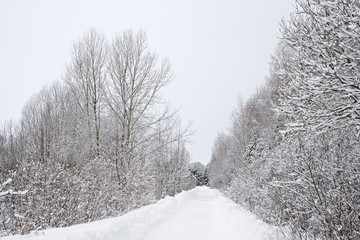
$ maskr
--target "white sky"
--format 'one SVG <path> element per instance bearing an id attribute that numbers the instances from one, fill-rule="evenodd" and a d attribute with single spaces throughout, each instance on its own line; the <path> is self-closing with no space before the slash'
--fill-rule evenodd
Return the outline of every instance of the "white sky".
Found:
<path id="1" fill-rule="evenodd" d="M 158 0 L 154 1 L 126 0 L 101 0 L 97 1 L 51 0 L 0 0 L 0 123 L 10 119 L 19 120 L 22 108 L 28 99 L 44 85 L 60 78 L 66 64 L 70 59 L 70 50 L 72 43 L 77 40 L 91 27 L 105 33 L 109 39 L 113 38 L 116 34 L 128 29 L 143 30 L 147 33 L 150 47 L 160 55 L 169 57 L 176 77 L 172 84 L 163 92 L 175 107 L 180 107 L 180 114 L 184 123 L 192 121 L 192 127 L 196 132 L 188 148 L 194 161 L 206 163 L 210 160 L 213 141 L 219 131 L 225 130 L 229 125 L 230 113 L 235 106 L 239 95 L 245 99 L 255 92 L 257 87 L 264 83 L 264 79 L 268 72 L 270 57 L 274 50 L 279 36 L 279 24 L 282 17 L 288 17 L 293 8 L 294 0 L 177 0 Z"/>

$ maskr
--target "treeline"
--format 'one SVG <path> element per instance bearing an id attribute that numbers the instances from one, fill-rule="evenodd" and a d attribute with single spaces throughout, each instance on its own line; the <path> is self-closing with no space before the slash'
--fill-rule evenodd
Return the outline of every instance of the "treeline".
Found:
<path id="1" fill-rule="evenodd" d="M 298 0 L 289 21 L 283 21 L 281 27 L 282 38 L 272 59 L 269 76 L 265 84 L 246 103 L 240 100 L 231 117 L 231 127 L 228 132 L 219 134 L 214 143 L 212 158 L 208 167 L 210 186 L 220 189 L 237 202 L 246 206 L 264 220 L 272 224 L 280 226 L 294 239 L 360 239 L 360 67 L 360 2 L 352 0 Z"/>
<path id="2" fill-rule="evenodd" d="M 161 96 L 160 91 L 174 78 L 169 63 L 166 59 L 159 60 L 156 54 L 150 50 L 143 32 L 135 33 L 128 31 L 119 35 L 111 41 L 107 41 L 104 36 L 92 28 L 78 41 L 73 44 L 70 61 L 61 80 L 45 87 L 31 98 L 23 109 L 20 122 L 5 122 L 0 133 L 0 202 L 1 206 L 0 219 L 0 233 L 4 234 L 27 233 L 32 230 L 39 230 L 51 227 L 63 227 L 78 223 L 82 223 L 120 214 L 132 209 L 151 203 L 167 195 L 173 195 L 192 186 L 193 179 L 189 170 L 189 156 L 185 144 L 189 136 L 189 129 L 182 127 L 176 112 Z"/>

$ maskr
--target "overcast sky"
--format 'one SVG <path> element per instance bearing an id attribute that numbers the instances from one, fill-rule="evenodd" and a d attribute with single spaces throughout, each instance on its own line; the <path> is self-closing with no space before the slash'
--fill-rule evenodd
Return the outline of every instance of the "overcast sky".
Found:
<path id="1" fill-rule="evenodd" d="M 294 0 L 220 0 L 216 1 L 204 0 L 160 0 L 156 1 L 120 0 L 116 1 L 102 0 L 96 1 L 54 0 L 50 1 L 44 0 L 0 0 L 0 123 L 10 119 L 19 120 L 22 108 L 28 99 L 42 88 L 43 84 L 50 84 L 55 80 L 60 79 L 66 64 L 70 59 L 70 50 L 72 43 L 77 40 L 90 28 L 94 27 L 111 39 L 118 33 L 128 29 L 143 30 L 147 33 L 150 47 L 160 55 L 169 57 L 176 77 L 172 84 L 164 91 L 164 96 L 180 109 L 180 114 L 184 122 L 192 121 L 192 127 L 196 132 L 188 148 L 192 156 L 192 160 L 206 163 L 210 160 L 213 141 L 219 131 L 226 130 L 229 125 L 230 113 L 235 106 L 239 95 L 245 100 L 263 83 L 268 71 L 270 56 L 274 51 L 279 35 L 279 23 L 283 17 L 288 17 L 293 8 Z"/>

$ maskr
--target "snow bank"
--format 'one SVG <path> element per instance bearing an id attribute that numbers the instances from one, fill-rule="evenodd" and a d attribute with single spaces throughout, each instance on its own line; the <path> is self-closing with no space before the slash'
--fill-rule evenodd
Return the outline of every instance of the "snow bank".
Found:
<path id="1" fill-rule="evenodd" d="M 265 224 L 254 216 L 223 196 L 219 191 L 203 187 L 199 187 L 192 190 L 181 193 L 174 197 L 167 197 L 152 205 L 146 206 L 119 217 L 64 228 L 52 229 L 39 232 L 34 232 L 29 235 L 23 236 L 18 235 L 2 238 L 6 240 L 24 239 L 37 240 L 49 239 L 54 240 L 113 240 L 135 240 L 188 239 L 186 240 L 203 238 L 208 240 L 213 239 L 225 239 L 229 240 L 234 239 L 252 240 L 269 239 L 282 239 L 275 228 Z"/>

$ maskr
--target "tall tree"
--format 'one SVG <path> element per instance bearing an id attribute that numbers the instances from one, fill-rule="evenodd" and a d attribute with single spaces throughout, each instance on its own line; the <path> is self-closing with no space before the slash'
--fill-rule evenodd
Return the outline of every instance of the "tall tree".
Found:
<path id="1" fill-rule="evenodd" d="M 116 145 L 115 147 L 117 152 L 115 161 L 120 185 L 124 188 L 129 182 L 135 168 L 145 165 L 144 150 L 146 149 L 145 145 L 156 139 L 157 132 L 153 130 L 157 123 L 173 117 L 174 113 L 170 111 L 167 106 L 162 107 L 159 91 L 169 83 L 173 77 L 169 63 L 165 58 L 159 66 L 156 55 L 150 51 L 147 45 L 145 33 L 141 32 L 134 34 L 130 30 L 115 38 L 111 45 L 108 65 L 109 77 L 109 85 L 106 97 L 107 105 L 116 123 L 115 131 Z"/>
<path id="2" fill-rule="evenodd" d="M 106 64 L 108 51 L 107 44 L 103 35 L 99 33 L 94 29 L 90 29 L 80 40 L 73 44 L 72 59 L 67 68 L 67 71 L 65 77 L 67 82 L 70 87 L 73 94 L 73 100 L 77 103 L 85 117 L 83 124 L 87 125 L 86 133 L 82 132 L 78 132 L 85 138 L 88 139 L 92 153 L 96 156 L 100 156 L 101 146 L 100 134 L 101 130 L 102 102 L 105 81 L 106 79 Z"/>

